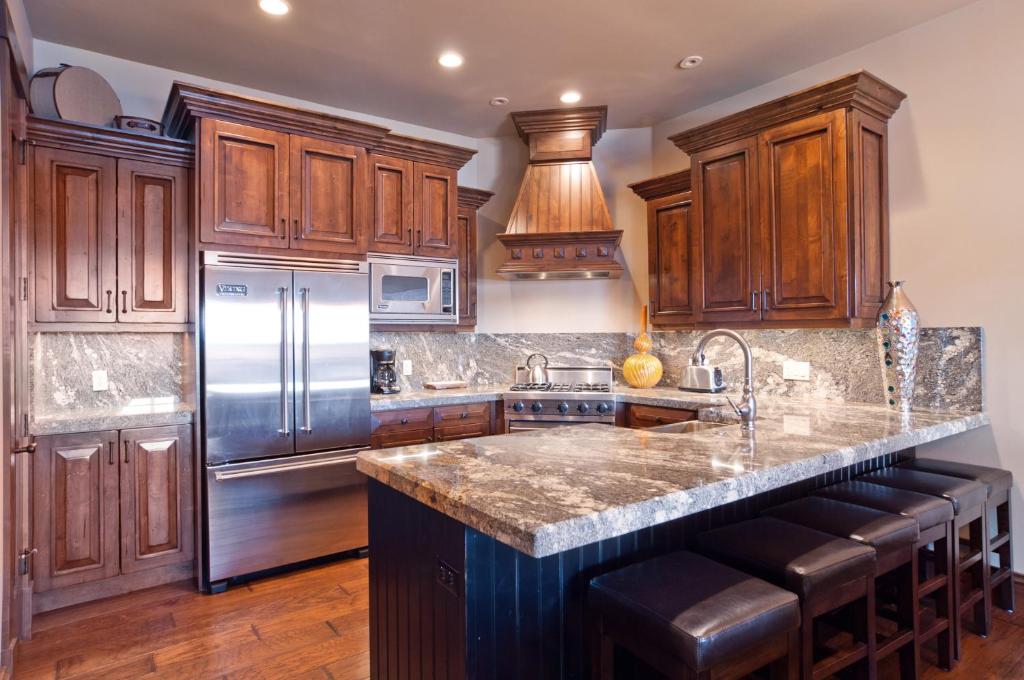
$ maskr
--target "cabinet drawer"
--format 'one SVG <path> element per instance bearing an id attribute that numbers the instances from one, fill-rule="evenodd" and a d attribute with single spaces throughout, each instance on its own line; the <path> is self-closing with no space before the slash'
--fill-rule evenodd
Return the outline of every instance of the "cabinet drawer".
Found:
<path id="1" fill-rule="evenodd" d="M 371 429 L 372 433 L 381 435 L 390 433 L 417 430 L 430 430 L 433 426 L 433 408 L 416 408 L 391 411 L 378 412 L 371 414 Z"/>
<path id="2" fill-rule="evenodd" d="M 472 423 L 458 424 L 453 424 L 445 426 L 437 426 L 434 431 L 435 435 L 434 439 L 439 442 L 456 440 L 487 436 L 493 433 L 489 420 Z"/>
<path id="3" fill-rule="evenodd" d="M 393 431 L 381 433 L 375 433 L 371 435 L 371 448 L 378 449 L 402 446 L 409 446 L 429 443 L 434 440 L 434 431 L 431 429 L 419 430 Z"/>
<path id="4" fill-rule="evenodd" d="M 489 401 L 481 403 L 459 404 L 434 408 L 434 423 L 438 426 L 460 425 L 477 424 L 481 422 L 490 422 L 492 405 Z"/>
<path id="5" fill-rule="evenodd" d="M 628 425 L 632 428 L 643 428 L 692 420 L 696 419 L 697 415 L 696 411 L 690 410 L 638 405 L 630 405 L 628 415 Z"/>

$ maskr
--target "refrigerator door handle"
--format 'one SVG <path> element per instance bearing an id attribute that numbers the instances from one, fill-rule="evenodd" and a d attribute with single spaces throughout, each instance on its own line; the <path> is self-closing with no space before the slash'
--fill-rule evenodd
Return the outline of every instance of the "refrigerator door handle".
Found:
<path id="1" fill-rule="evenodd" d="M 288 408 L 288 368 L 290 364 L 288 357 L 288 287 L 278 287 L 278 291 L 280 298 L 281 324 L 280 351 L 280 392 L 281 426 L 278 432 L 281 437 L 288 437 L 291 433 L 289 429 Z"/>
<path id="2" fill-rule="evenodd" d="M 303 389 L 303 425 L 300 429 L 307 434 L 312 434 L 311 383 L 310 338 L 310 288 L 304 286 L 300 291 L 302 298 L 302 321 L 303 325 L 302 356 L 303 365 L 302 369 Z"/>
<path id="3" fill-rule="evenodd" d="M 245 469 L 235 470 L 215 470 L 214 475 L 215 482 L 223 482 L 235 479 L 268 475 L 291 472 L 307 469 L 353 462 L 356 458 L 357 452 L 370 447 L 361 447 L 357 449 L 346 449 L 346 455 L 337 457 L 303 462 L 276 462 L 260 467 L 249 466 Z"/>

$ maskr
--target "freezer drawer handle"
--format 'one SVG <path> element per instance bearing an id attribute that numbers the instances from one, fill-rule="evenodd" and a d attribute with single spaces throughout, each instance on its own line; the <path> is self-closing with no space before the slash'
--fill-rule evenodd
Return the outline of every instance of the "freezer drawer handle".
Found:
<path id="1" fill-rule="evenodd" d="M 280 380 L 281 390 L 280 394 L 281 426 L 278 432 L 281 437 L 286 437 L 290 435 L 288 415 L 288 297 L 288 287 L 278 287 L 278 292 L 280 297 L 281 319 L 280 360 Z"/>
<path id="2" fill-rule="evenodd" d="M 216 481 L 227 481 L 234 479 L 267 475 L 306 469 L 355 462 L 355 455 L 332 459 L 303 463 L 283 464 L 248 470 L 233 471 L 215 471 L 214 476 Z"/>
<path id="3" fill-rule="evenodd" d="M 303 387 L 303 425 L 300 430 L 306 434 L 312 434 L 311 401 L 310 332 L 310 290 L 307 286 L 300 289 L 302 300 L 303 343 L 302 350 L 303 367 L 302 371 Z"/>

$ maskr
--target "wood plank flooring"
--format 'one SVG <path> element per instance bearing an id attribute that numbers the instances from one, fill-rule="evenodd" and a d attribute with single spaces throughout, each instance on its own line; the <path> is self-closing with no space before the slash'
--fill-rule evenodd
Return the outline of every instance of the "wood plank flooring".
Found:
<path id="1" fill-rule="evenodd" d="M 211 597 L 197 593 L 191 582 L 173 584 L 38 616 L 33 640 L 18 647 L 14 679 L 58 678 L 64 680 L 179 679 L 269 679 L 366 680 L 369 676 L 368 635 L 368 560 L 351 559 L 260 580 Z M 965 662 L 948 674 L 926 664 L 924 679 L 973 680 L 1024 678 L 1024 616 L 997 612 L 991 637 L 984 640 L 968 634 L 965 641 Z M 894 678 L 895 668 L 884 668 L 881 678 Z M 1018 584 L 1018 598 L 1024 598 L 1024 587 Z"/>

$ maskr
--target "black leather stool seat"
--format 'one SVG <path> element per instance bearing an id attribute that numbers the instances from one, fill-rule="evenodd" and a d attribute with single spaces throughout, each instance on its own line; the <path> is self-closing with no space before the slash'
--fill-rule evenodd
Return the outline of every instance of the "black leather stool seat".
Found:
<path id="1" fill-rule="evenodd" d="M 889 467 L 857 477 L 864 481 L 941 497 L 953 504 L 954 515 L 958 515 L 963 510 L 982 505 L 987 501 L 988 489 L 984 484 L 971 480 L 907 468 Z"/>
<path id="2" fill-rule="evenodd" d="M 844 538 L 872 547 L 880 554 L 899 549 L 906 549 L 916 543 L 920 535 L 917 521 L 913 518 L 828 498 L 811 496 L 771 508 L 763 514 Z"/>
<path id="3" fill-rule="evenodd" d="M 989 495 L 1009 490 L 1012 485 L 1012 472 L 1003 469 L 964 463 L 924 458 L 916 458 L 900 464 L 900 467 L 977 481 L 989 487 Z"/>
<path id="4" fill-rule="evenodd" d="M 915 518 L 922 532 L 952 520 L 954 515 L 952 505 L 943 499 L 934 496 L 863 481 L 857 480 L 845 482 L 816 490 L 814 495 L 874 508 L 882 511 Z"/>
<path id="5" fill-rule="evenodd" d="M 705 671 L 717 664 L 775 636 L 796 630 L 800 625 L 799 601 L 793 594 L 764 581 L 694 553 L 678 552 L 637 563 L 597 577 L 591 580 L 588 605 L 618 624 L 635 628 L 638 635 L 649 639 L 651 643 L 675 653 L 695 672 Z"/>
<path id="6" fill-rule="evenodd" d="M 760 517 L 706 532 L 698 538 L 702 552 L 777 584 L 805 598 L 814 598 L 836 587 L 874 573 L 876 556 L 873 548 L 819 531 L 770 517 Z"/>

